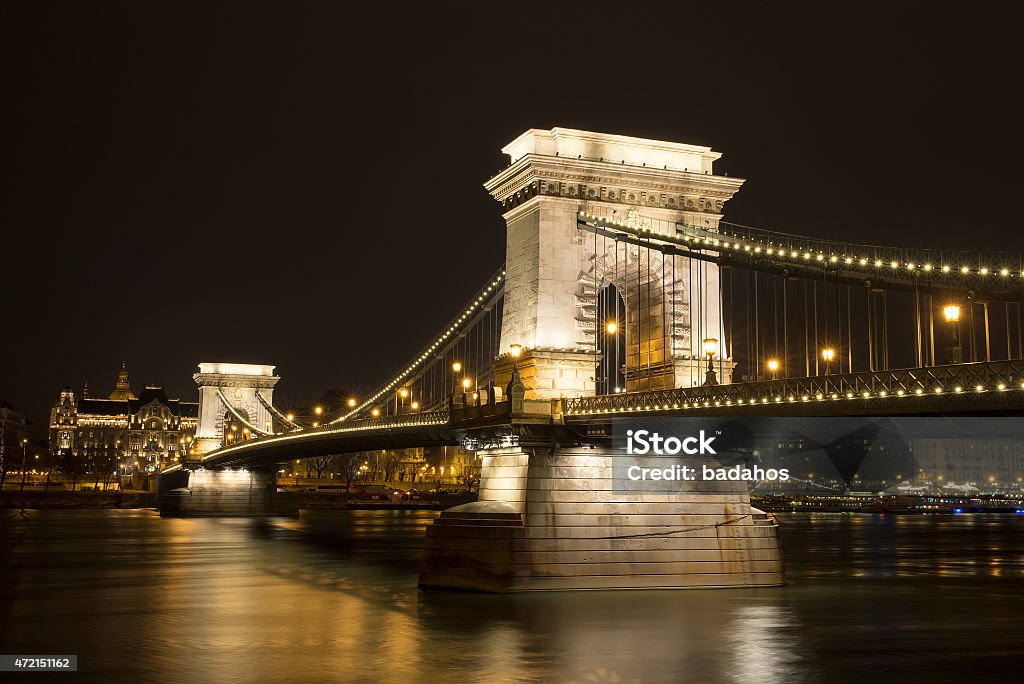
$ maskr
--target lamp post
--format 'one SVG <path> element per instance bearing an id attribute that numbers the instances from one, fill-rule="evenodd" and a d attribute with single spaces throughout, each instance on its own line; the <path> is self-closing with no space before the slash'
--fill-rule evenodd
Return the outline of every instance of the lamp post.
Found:
<path id="1" fill-rule="evenodd" d="M 510 346 L 510 353 L 513 359 L 513 365 L 512 374 L 509 382 L 505 388 L 505 400 L 509 402 L 513 416 L 521 415 L 523 408 L 523 403 L 525 395 L 525 388 L 521 380 L 518 367 L 518 359 L 522 352 L 522 347 L 518 344 L 514 344 Z"/>
<path id="2" fill-rule="evenodd" d="M 405 402 L 409 395 L 409 392 L 407 388 L 403 388 L 396 394 L 396 414 L 400 414 L 404 408 Z"/>
<path id="3" fill-rule="evenodd" d="M 522 385 L 518 367 L 518 359 L 521 355 L 522 351 L 522 346 L 517 343 L 510 345 L 510 352 L 513 362 L 512 374 L 509 384 L 505 387 L 506 396 L 506 400 L 512 401 L 512 389 L 515 387 L 521 387 Z"/>
<path id="4" fill-rule="evenodd" d="M 713 361 L 714 356 L 718 353 L 718 340 L 715 338 L 706 338 L 703 342 L 703 349 L 708 358 L 708 362 L 705 381 L 702 386 L 714 386 L 719 384 L 714 368 Z"/>
<path id="5" fill-rule="evenodd" d="M 825 375 L 830 374 L 830 370 L 831 364 L 835 356 L 835 350 L 831 348 L 824 348 L 821 353 L 823 359 L 825 363 Z"/>
<path id="6" fill-rule="evenodd" d="M 23 456 L 21 468 L 21 473 L 22 477 L 20 487 L 20 491 L 24 490 L 26 474 L 26 461 L 27 447 L 28 439 L 23 437 L 22 442 L 23 452 Z"/>
<path id="7" fill-rule="evenodd" d="M 454 395 L 456 391 L 458 379 L 458 375 L 462 369 L 462 364 L 456 360 L 452 365 L 453 378 L 452 379 L 452 394 Z"/>
<path id="8" fill-rule="evenodd" d="M 779 366 L 778 360 L 774 359 L 769 359 L 767 363 L 767 367 L 771 374 L 771 379 L 776 381 L 777 377 L 777 373 Z"/>
<path id="9" fill-rule="evenodd" d="M 958 364 L 963 362 L 962 355 L 962 350 L 960 342 L 959 329 L 960 306 L 953 304 L 949 304 L 943 308 L 944 317 L 949 327 L 948 347 L 949 363 Z"/>

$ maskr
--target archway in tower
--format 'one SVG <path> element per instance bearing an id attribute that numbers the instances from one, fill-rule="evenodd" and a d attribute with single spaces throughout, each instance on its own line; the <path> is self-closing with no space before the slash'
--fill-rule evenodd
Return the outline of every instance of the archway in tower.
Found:
<path id="1" fill-rule="evenodd" d="M 225 411 L 223 419 L 224 432 L 223 445 L 228 446 L 239 442 L 248 440 L 252 437 L 246 425 L 234 417 L 231 411 Z M 236 408 L 238 414 L 247 421 L 251 421 L 248 412 L 243 408 Z"/>
<path id="2" fill-rule="evenodd" d="M 625 391 L 626 342 L 625 338 L 626 328 L 626 314 L 625 303 L 617 288 L 610 282 L 605 281 L 598 293 L 596 316 L 596 329 L 600 359 L 595 374 L 596 394 L 601 395 Z"/>

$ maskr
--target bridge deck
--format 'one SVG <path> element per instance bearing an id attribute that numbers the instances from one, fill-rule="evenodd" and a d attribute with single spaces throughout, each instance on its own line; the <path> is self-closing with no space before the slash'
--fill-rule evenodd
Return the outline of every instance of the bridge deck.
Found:
<path id="1" fill-rule="evenodd" d="M 523 423 L 605 424 L 613 417 L 656 415 L 712 415 L 716 416 L 823 415 L 828 416 L 969 413 L 1024 413 L 1024 360 L 959 364 L 922 368 L 840 374 L 565 399 L 553 402 L 550 416 L 511 416 L 510 402 L 371 419 L 364 419 L 266 437 L 211 452 L 201 463 L 206 467 L 262 467 L 297 458 L 383 449 L 457 445 L 460 435 Z"/>

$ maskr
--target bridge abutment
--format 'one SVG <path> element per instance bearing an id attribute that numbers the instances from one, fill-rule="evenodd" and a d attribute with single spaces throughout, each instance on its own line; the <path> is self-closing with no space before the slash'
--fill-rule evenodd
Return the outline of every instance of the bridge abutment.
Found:
<path id="1" fill-rule="evenodd" d="M 717 493 L 616 491 L 613 480 L 612 454 L 608 448 L 493 449 L 484 452 L 479 501 L 444 511 L 427 531 L 420 586 L 496 592 L 547 590 L 739 587 L 778 586 L 784 582 L 781 550 L 775 522 L 751 506 L 745 484 L 738 483 L 735 491 Z"/>
<path id="2" fill-rule="evenodd" d="M 160 497 L 161 516 L 247 516 L 298 515 L 297 504 L 291 496 L 277 491 L 276 470 L 217 470 L 199 469 L 188 472 L 188 486 L 167 491 Z M 180 475 L 169 472 L 169 476 Z"/>

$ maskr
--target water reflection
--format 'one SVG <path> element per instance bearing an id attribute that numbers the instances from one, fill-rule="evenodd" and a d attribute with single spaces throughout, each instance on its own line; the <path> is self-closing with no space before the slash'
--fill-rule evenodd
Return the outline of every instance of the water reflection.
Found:
<path id="1" fill-rule="evenodd" d="M 161 519 L 149 511 L 45 511 L 6 515 L 2 526 L 3 652 L 27 650 L 80 654 L 80 681 L 185 681 L 304 682 L 334 681 L 669 682 L 844 682 L 875 678 L 940 681 L 985 672 L 987 681 L 1011 680 L 1024 648 L 1016 637 L 1024 577 L 1024 537 L 1019 519 L 975 516 L 902 517 L 815 514 L 784 517 L 783 537 L 789 585 L 776 589 L 550 593 L 503 596 L 418 591 L 416 573 L 423 531 L 433 512 L 305 512 L 300 520 Z"/>

